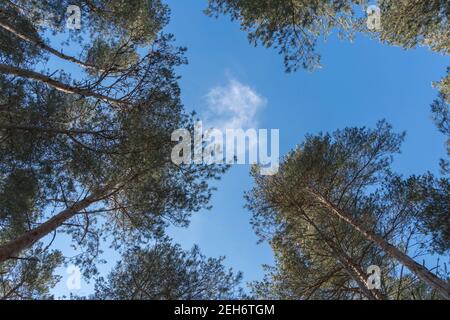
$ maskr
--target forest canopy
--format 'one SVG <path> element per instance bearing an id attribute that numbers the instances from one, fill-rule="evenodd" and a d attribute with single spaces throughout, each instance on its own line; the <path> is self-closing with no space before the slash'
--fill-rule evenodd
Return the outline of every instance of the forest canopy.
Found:
<path id="1" fill-rule="evenodd" d="M 389 119 L 380 119 L 375 125 L 328 128 L 306 135 L 282 157 L 278 173 L 263 176 L 257 163 L 250 168 L 251 186 L 245 195 L 232 193 L 235 200 L 243 196 L 253 230 L 260 242 L 270 245 L 275 263 L 263 266 L 263 278 L 246 284 L 238 265 L 231 268 L 221 251 L 209 257 L 196 245 L 188 249 L 168 235 L 171 228 L 188 228 L 195 213 L 211 209 L 213 192 L 220 192 L 220 180 L 230 167 L 228 163 L 174 163 L 172 133 L 182 128 L 193 132 L 199 116 L 184 106 L 180 70 L 187 65 L 187 48 L 179 45 L 171 31 L 171 6 L 162 0 L 7 0 L 0 2 L 0 300 L 56 299 L 54 288 L 63 279 L 58 269 L 74 265 L 94 287 L 92 294 L 70 298 L 98 300 L 200 300 L 265 299 L 307 300 L 450 300 L 448 261 L 450 250 L 450 69 L 432 84 L 437 97 L 426 105 L 435 128 L 445 138 L 438 172 L 431 167 L 428 171 L 405 175 L 394 165 L 408 132 L 398 132 Z M 368 2 L 355 0 L 207 0 L 204 14 L 209 17 L 227 16 L 247 35 L 249 43 L 275 49 L 282 58 L 286 73 L 315 71 L 323 67 L 321 57 L 327 54 L 325 39 L 336 35 L 343 41 L 353 41 L 362 35 L 381 45 L 395 46 L 405 50 L 424 48 L 429 54 L 447 56 L 450 52 L 450 2 L 442 0 L 378 0 L 378 11 L 370 14 Z M 252 104 L 263 101 L 250 87 L 232 86 L 232 98 L 215 105 L 217 113 L 236 112 L 235 122 L 246 121 L 256 125 L 254 109 L 249 116 L 232 103 Z M 104 251 L 113 251 L 119 258 L 116 264 L 105 260 Z M 371 15 L 379 13 L 379 28 L 370 28 Z M 372 282 L 369 270 L 382 272 L 382 278 Z M 104 263 L 110 267 L 107 273 L 98 270 Z M 211 25 L 223 22 L 205 18 Z M 248 99 L 240 99 L 241 90 Z M 295 119 L 282 119 L 292 124 Z M 240 176 L 237 184 L 245 184 Z"/>

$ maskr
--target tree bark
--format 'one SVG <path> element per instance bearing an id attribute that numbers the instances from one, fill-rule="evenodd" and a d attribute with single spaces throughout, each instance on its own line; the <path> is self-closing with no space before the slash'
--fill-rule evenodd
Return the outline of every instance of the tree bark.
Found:
<path id="1" fill-rule="evenodd" d="M 0 20 L 0 27 L 8 31 L 13 34 L 17 37 L 34 45 L 43 49 L 56 56 L 60 58 L 77 64 L 83 67 L 93 69 L 97 69 L 95 66 L 81 61 L 71 56 L 64 54 L 49 46 L 44 42 L 40 39 L 36 39 L 25 34 L 25 33 L 21 32 L 9 24 L 4 21 Z M 0 8 L 0 13 L 3 13 L 1 9 Z"/>
<path id="2" fill-rule="evenodd" d="M 439 292 L 445 299 L 450 300 L 450 291 L 448 283 L 438 277 L 397 248 L 389 243 L 382 237 L 367 229 L 365 227 L 352 217 L 338 208 L 319 193 L 315 191 L 308 189 L 308 191 L 315 199 L 336 216 L 349 224 L 356 230 L 362 234 L 366 239 L 376 244 L 388 254 L 400 262 L 419 278 L 432 288 Z"/>
<path id="3" fill-rule="evenodd" d="M 348 255 L 344 253 L 339 249 L 335 248 L 334 244 L 326 243 L 332 250 L 335 254 L 347 272 L 357 283 L 359 287 L 365 296 L 370 300 L 386 300 L 387 298 L 376 289 L 369 289 L 367 282 L 368 275 L 362 270 L 360 266 L 355 263 Z"/>
<path id="4" fill-rule="evenodd" d="M 0 263 L 14 257 L 18 257 L 22 251 L 29 248 L 38 241 L 58 228 L 64 223 L 75 215 L 80 211 L 87 208 L 92 204 L 101 200 L 120 190 L 120 187 L 105 187 L 93 193 L 84 199 L 75 203 L 68 208 L 60 212 L 41 225 L 23 234 L 17 238 L 10 241 L 5 244 L 0 246 Z"/>
<path id="5" fill-rule="evenodd" d="M 300 208 L 301 211 L 305 219 L 320 235 L 332 252 L 334 256 L 339 262 L 352 279 L 357 283 L 361 291 L 367 299 L 372 300 L 387 300 L 387 297 L 382 294 L 379 290 L 373 289 L 369 289 L 367 281 L 367 274 L 362 270 L 360 266 L 353 261 L 333 240 L 328 238 L 316 224 L 312 221 L 304 210 Z"/>
<path id="6" fill-rule="evenodd" d="M 96 66 L 92 64 L 84 62 L 72 56 L 63 53 L 53 48 L 48 45 L 42 40 L 38 38 L 31 37 L 22 32 L 14 27 L 8 23 L 4 21 L 0 20 L 0 27 L 8 31 L 13 34 L 17 37 L 38 47 L 50 53 L 59 58 L 69 61 L 78 65 L 84 68 L 89 69 L 95 70 L 101 72 L 115 72 L 126 71 L 112 67 L 108 70 L 103 69 Z M 1 9 L 0 8 L 0 13 L 3 13 Z"/>

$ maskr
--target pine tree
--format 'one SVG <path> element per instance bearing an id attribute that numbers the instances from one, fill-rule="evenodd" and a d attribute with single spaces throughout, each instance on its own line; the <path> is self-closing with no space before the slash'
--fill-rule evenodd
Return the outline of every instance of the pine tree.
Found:
<path id="1" fill-rule="evenodd" d="M 332 32 L 337 32 L 340 37 L 352 39 L 355 33 L 362 32 L 383 42 L 409 49 L 418 46 L 428 46 L 434 51 L 446 54 L 450 53 L 450 30 L 449 26 L 450 4 L 444 0 L 432 0 L 428 1 L 414 0 L 384 0 L 378 1 L 380 12 L 380 30 L 368 28 L 367 17 L 368 1 L 348 0 L 329 1 L 313 0 L 265 0 L 261 1 L 241 0 L 209 0 L 209 5 L 206 11 L 208 15 L 217 17 L 222 14 L 227 14 L 240 23 L 242 29 L 247 32 L 251 43 L 275 48 L 283 55 L 285 67 L 288 72 L 294 71 L 301 67 L 310 70 L 320 67 L 320 54 L 316 50 L 317 42 L 328 36 Z"/>
<path id="2" fill-rule="evenodd" d="M 338 131 L 331 135 L 307 136 L 306 141 L 286 156 L 277 175 L 266 177 L 258 175 L 257 170 L 253 171 L 256 186 L 247 194 L 248 206 L 253 213 L 253 224 L 258 234 L 271 242 L 279 258 L 276 279 L 280 276 L 285 284 L 285 274 L 299 289 L 295 292 L 303 297 L 332 297 L 349 298 L 349 292 L 370 298 L 393 297 L 391 283 L 396 281 L 396 264 L 401 264 L 433 290 L 448 300 L 448 286 L 446 282 L 407 255 L 410 247 L 426 248 L 429 243 L 425 234 L 420 231 L 420 215 L 423 208 L 411 199 L 411 190 L 401 177 L 394 175 L 391 168 L 392 155 L 398 152 L 403 136 L 392 133 L 390 125 L 380 121 L 376 129 L 350 128 Z M 390 287 L 381 288 L 380 296 L 370 297 L 360 278 L 370 265 L 378 265 L 386 275 L 385 284 Z M 361 274 L 349 272 L 352 268 Z M 304 269 L 300 272 L 286 270 Z"/>
<path id="3" fill-rule="evenodd" d="M 100 278 L 96 281 L 95 292 L 90 298 L 94 299 L 121 300 L 203 300 L 234 299 L 243 297 L 242 289 L 238 287 L 242 277 L 240 273 L 234 273 L 231 269 L 227 270 L 223 264 L 224 258 L 207 258 L 201 254 L 197 245 L 188 251 L 182 250 L 180 246 L 172 244 L 169 238 L 159 238 L 155 244 L 146 248 L 130 248 L 122 259 L 109 274 L 106 279 Z"/>
<path id="4" fill-rule="evenodd" d="M 450 30 L 449 26 L 450 8 L 449 2 L 444 0 L 432 0 L 428 1 L 412 0 L 401 1 L 389 0 L 380 0 L 378 3 L 381 13 L 381 29 L 377 35 L 380 40 L 389 44 L 396 45 L 407 49 L 419 46 L 428 46 L 432 51 L 448 54 L 450 53 Z"/>
<path id="5" fill-rule="evenodd" d="M 237 20 L 244 31 L 248 33 L 249 41 L 255 45 L 260 43 L 266 47 L 274 47 L 283 55 L 285 67 L 288 72 L 294 71 L 301 67 L 310 70 L 320 67 L 320 54 L 315 51 L 318 38 L 325 37 L 332 29 L 337 29 L 342 36 L 351 36 L 351 32 L 354 14 L 352 5 L 354 1 L 348 0 L 331 1 L 311 0 L 267 0 L 261 1 L 239 0 L 209 0 L 209 5 L 205 14 L 216 17 L 222 14 L 229 14 L 233 20 Z"/>
<path id="6" fill-rule="evenodd" d="M 81 253 L 72 260 L 82 267 L 86 276 L 95 274 L 100 252 L 99 245 L 105 238 L 116 249 L 130 242 L 144 240 L 161 233 L 167 224 L 188 225 L 190 214 L 207 205 L 212 192 L 207 180 L 218 178 L 225 168 L 220 166 L 188 165 L 177 166 L 171 162 L 171 134 L 175 129 L 192 127 L 192 117 L 184 113 L 174 68 L 185 63 L 184 48 L 177 48 L 172 43 L 173 36 L 162 31 L 169 21 L 169 9 L 158 0 L 125 1 L 121 0 L 58 1 L 54 0 L 34 1 L 2 1 L 0 6 L 0 270 L 18 270 L 25 267 L 15 263 L 24 259 L 44 257 L 35 268 L 50 260 L 48 271 L 60 260 L 51 250 L 52 238 L 61 233 L 68 235 Z M 81 30 L 66 30 L 67 7 L 77 4 L 81 10 Z M 67 38 L 58 48 L 53 34 Z"/>

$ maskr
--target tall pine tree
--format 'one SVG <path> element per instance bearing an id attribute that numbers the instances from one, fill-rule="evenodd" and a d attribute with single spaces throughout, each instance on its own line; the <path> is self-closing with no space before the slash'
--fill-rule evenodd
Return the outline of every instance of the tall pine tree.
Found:
<path id="1" fill-rule="evenodd" d="M 186 165 L 177 166 L 171 162 L 171 133 L 178 128 L 193 126 L 191 118 L 184 113 L 174 68 L 184 63 L 183 50 L 172 45 L 173 36 L 162 31 L 169 21 L 169 9 L 158 0 L 147 1 L 103 0 L 73 1 L 47 0 L 41 1 L 7 0 L 0 3 L 0 267 L 3 292 L 6 297 L 13 297 L 9 290 L 20 284 L 26 285 L 40 267 L 43 276 L 34 279 L 40 292 L 39 286 L 61 260 L 61 253 L 51 251 L 54 238 L 62 234 L 69 236 L 80 253 L 72 261 L 82 267 L 86 276 L 94 274 L 102 240 L 107 239 L 116 249 L 133 241 L 142 241 L 160 233 L 170 223 L 186 226 L 191 213 L 206 205 L 212 192 L 207 180 L 217 178 L 226 169 L 220 166 Z M 80 7 L 81 30 L 68 30 L 66 20 L 74 18 L 66 10 L 73 5 Z M 35 291 L 16 293 L 18 297 L 32 297 Z M 57 47 L 58 37 L 65 40 Z"/>
<path id="2" fill-rule="evenodd" d="M 397 282 L 396 265 L 402 265 L 427 285 L 429 289 L 448 299 L 449 295 L 447 281 L 440 278 L 411 257 L 410 247 L 430 248 L 430 242 L 426 233 L 421 232 L 423 207 L 414 200 L 409 185 L 400 177 L 393 174 L 391 169 L 392 155 L 399 151 L 403 135 L 394 134 L 388 124 L 380 122 L 376 129 L 350 128 L 338 131 L 331 135 L 308 136 L 305 142 L 286 156 L 277 175 L 269 177 L 261 176 L 254 170 L 255 188 L 247 194 L 248 206 L 254 214 L 253 223 L 258 234 L 271 243 L 276 253 L 279 272 L 275 272 L 274 285 L 278 283 L 288 284 L 281 292 L 288 297 L 293 287 L 293 297 L 347 298 L 364 297 L 371 299 L 398 296 L 391 284 Z M 374 296 L 367 292 L 366 269 L 373 264 L 379 266 L 385 275 L 385 285 L 380 292 L 372 291 Z"/>

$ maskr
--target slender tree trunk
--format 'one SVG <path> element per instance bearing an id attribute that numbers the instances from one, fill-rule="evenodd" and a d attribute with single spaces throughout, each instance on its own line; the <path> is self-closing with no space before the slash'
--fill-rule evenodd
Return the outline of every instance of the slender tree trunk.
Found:
<path id="1" fill-rule="evenodd" d="M 352 279 L 357 283 L 362 293 L 367 299 L 372 300 L 385 300 L 388 298 L 382 294 L 379 290 L 375 289 L 369 289 L 367 281 L 367 274 L 362 270 L 360 266 L 353 261 L 333 240 L 328 238 L 322 231 L 309 217 L 304 210 L 300 209 L 305 219 L 320 235 L 332 252 L 334 256 L 339 262 Z"/>
<path id="2" fill-rule="evenodd" d="M 80 211 L 87 208 L 92 204 L 101 200 L 107 197 L 121 188 L 119 187 L 106 187 L 94 192 L 83 200 L 77 202 L 68 208 L 60 212 L 44 223 L 33 229 L 10 241 L 5 244 L 0 246 L 0 263 L 1 263 L 13 257 L 18 257 L 22 251 L 29 248 L 38 241 L 58 228 L 64 223 Z"/>
<path id="3" fill-rule="evenodd" d="M 376 289 L 369 289 L 367 282 L 368 275 L 362 270 L 360 266 L 355 263 L 348 255 L 344 253 L 339 249 L 335 248 L 334 244 L 327 243 L 330 247 L 347 272 L 356 282 L 364 295 L 370 300 L 386 300 L 387 298 Z"/>
<path id="4" fill-rule="evenodd" d="M 308 189 L 309 193 L 325 207 L 328 209 L 335 215 L 349 224 L 367 239 L 377 245 L 387 253 L 408 268 L 412 272 L 428 285 L 439 292 L 445 299 L 450 300 L 450 292 L 448 283 L 438 277 L 397 248 L 389 243 L 382 237 L 367 229 L 365 227 L 352 217 L 338 208 L 319 193 Z"/>
<path id="5" fill-rule="evenodd" d="M 5 21 L 0 20 L 0 27 L 8 31 L 13 34 L 17 37 L 38 47 L 50 53 L 59 58 L 69 61 L 78 65 L 84 68 L 94 70 L 101 72 L 114 72 L 125 71 L 125 69 L 121 70 L 117 68 L 113 67 L 107 70 L 98 67 L 92 64 L 84 62 L 72 56 L 63 53 L 46 44 L 43 40 L 30 36 L 23 32 L 15 28 L 11 25 Z M 1 8 L 0 13 L 4 13 Z"/>
<path id="6" fill-rule="evenodd" d="M 25 34 L 25 33 L 21 32 L 6 22 L 0 19 L 0 27 L 8 31 L 13 34 L 17 37 L 32 44 L 45 50 L 60 58 L 77 64 L 83 67 L 93 69 L 98 69 L 94 65 L 88 64 L 81 61 L 71 56 L 62 53 L 46 44 L 40 39 L 36 39 Z M 3 10 L 0 9 L 0 13 L 4 13 Z"/>
<path id="7" fill-rule="evenodd" d="M 15 75 L 23 78 L 27 78 L 45 83 L 51 86 L 60 91 L 71 94 L 78 94 L 83 96 L 92 97 L 103 101 L 108 102 L 114 105 L 122 105 L 127 104 L 126 102 L 121 100 L 106 96 L 88 89 L 81 88 L 68 85 L 51 78 L 47 76 L 33 71 L 11 66 L 4 64 L 0 64 L 0 72 L 2 73 Z"/>

